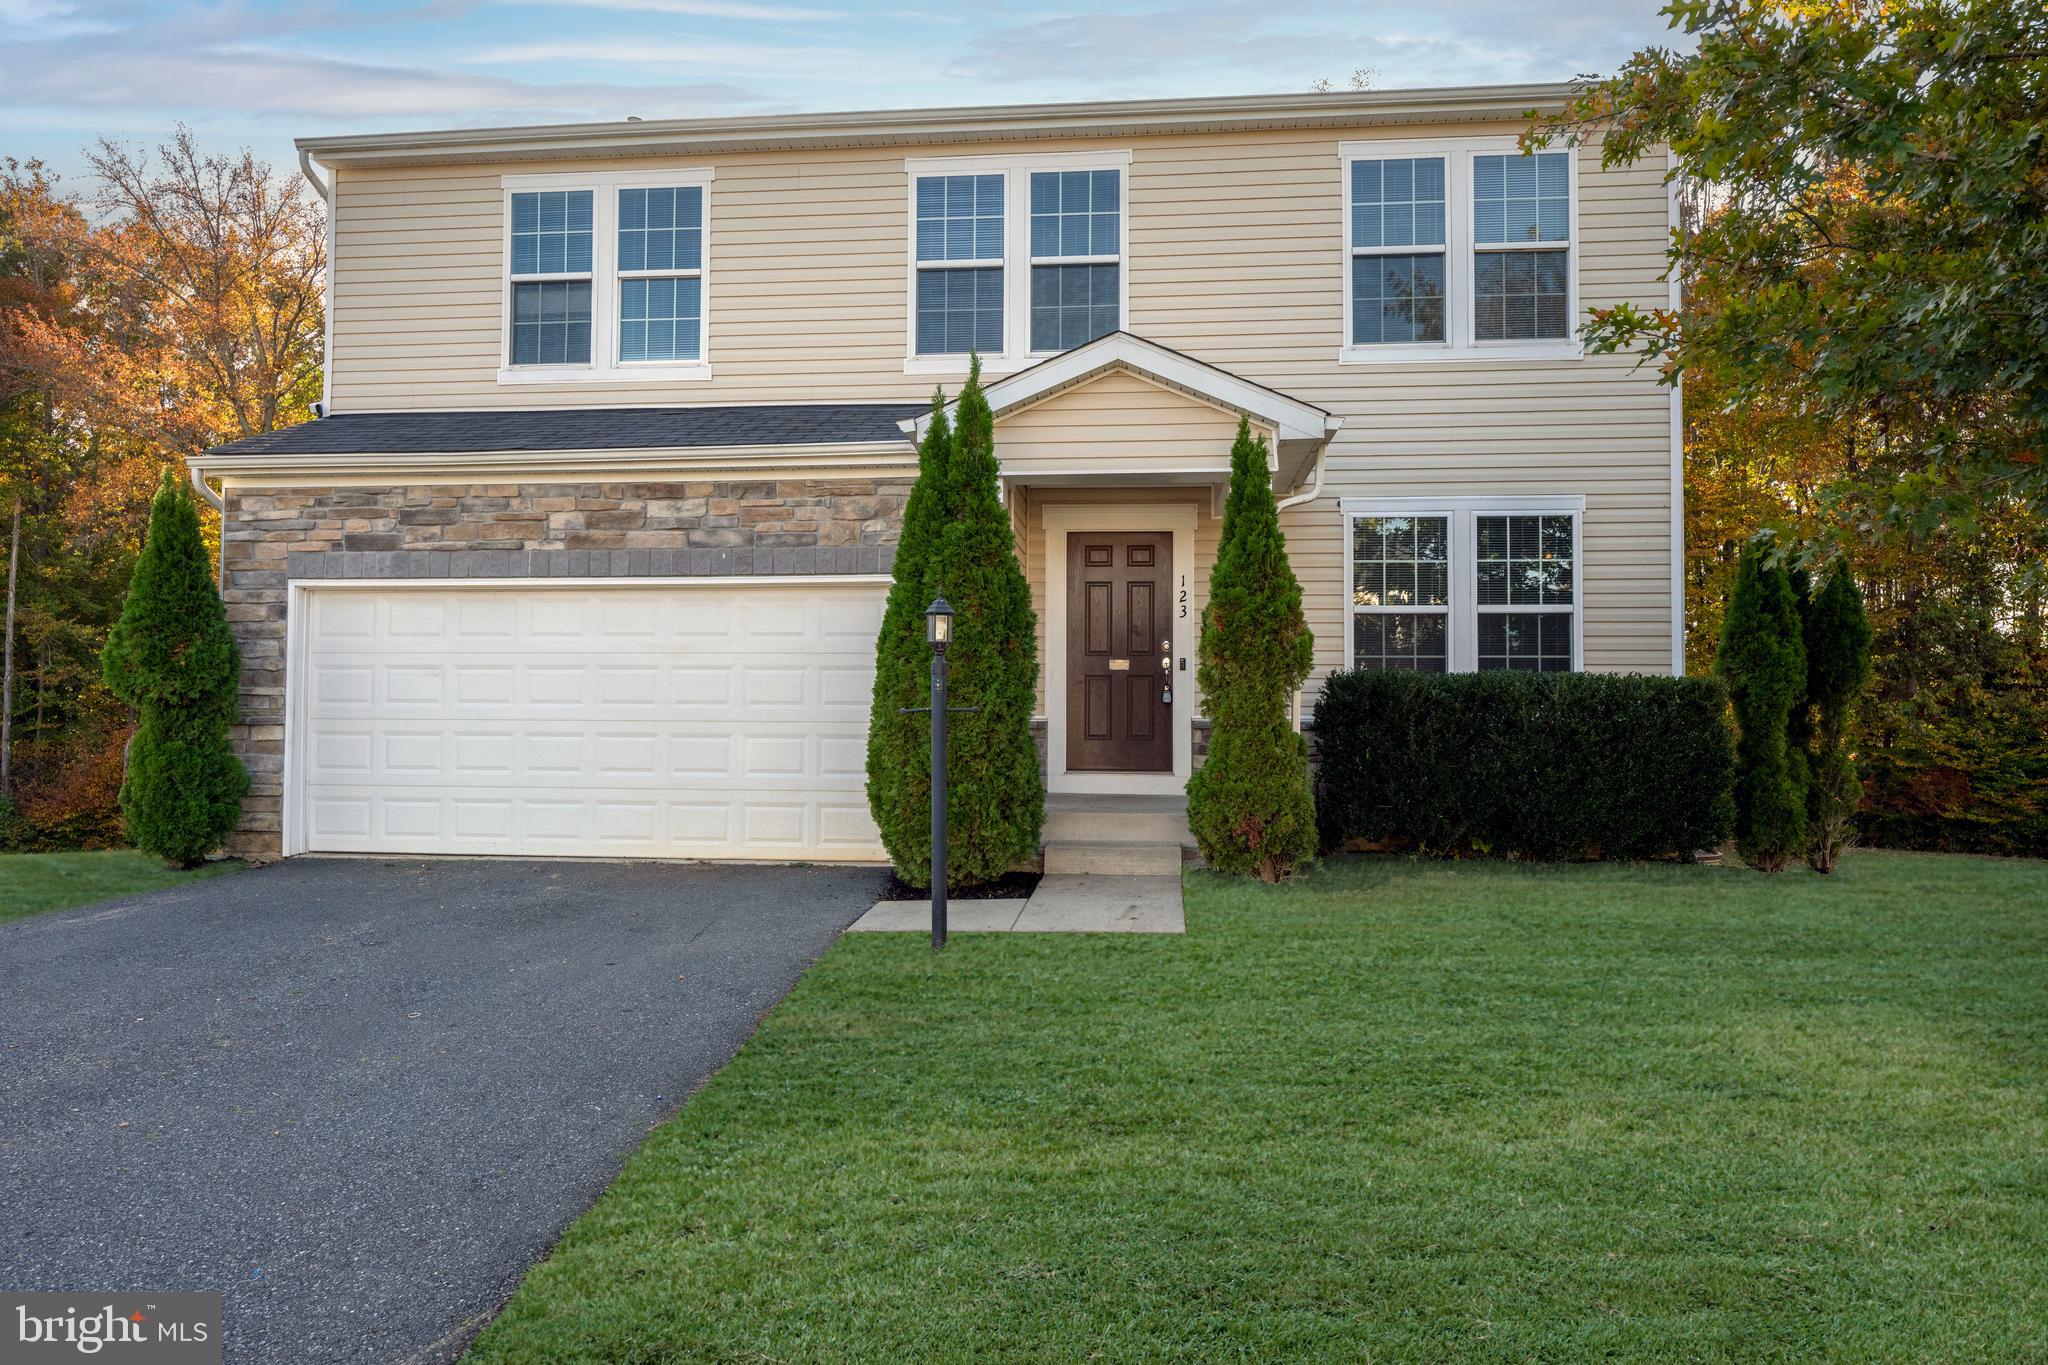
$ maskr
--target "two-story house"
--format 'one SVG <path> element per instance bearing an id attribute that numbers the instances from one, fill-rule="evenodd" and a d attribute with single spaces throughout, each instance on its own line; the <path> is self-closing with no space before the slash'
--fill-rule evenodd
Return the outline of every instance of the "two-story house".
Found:
<path id="1" fill-rule="evenodd" d="M 194 482 L 224 503 L 224 589 L 246 658 L 238 743 L 255 776 L 239 850 L 835 859 L 878 855 L 862 786 L 873 645 L 920 426 L 935 386 L 956 395 L 972 350 L 985 364 L 1006 498 L 1036 600 L 1047 783 L 1056 792 L 1178 793 L 1201 752 L 1193 658 L 1239 416 L 1266 437 L 1291 559 L 1305 587 L 1320 676 L 1333 668 L 1678 670 L 1680 663 L 1678 398 L 1633 358 L 1584 354 L 1573 333 L 1589 306 L 1668 303 L 1665 161 L 1603 170 L 1597 148 L 1519 152 L 1527 111 L 1558 106 L 1563 86 L 1191 99 L 488 129 L 302 140 L 302 161 L 331 208 L 330 334 L 323 417 L 194 458 Z"/>

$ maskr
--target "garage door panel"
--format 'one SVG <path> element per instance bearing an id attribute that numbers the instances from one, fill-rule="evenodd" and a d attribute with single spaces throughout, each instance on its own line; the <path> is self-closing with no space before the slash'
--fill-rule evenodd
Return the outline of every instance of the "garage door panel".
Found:
<path id="1" fill-rule="evenodd" d="M 595 856 L 877 858 L 881 849 L 864 798 L 865 734 L 883 589 L 824 582 L 784 588 L 709 585 L 585 588 L 341 588 L 313 590 L 304 615 L 306 687 L 298 711 L 302 824 L 307 848 L 337 852 L 582 853 Z"/>

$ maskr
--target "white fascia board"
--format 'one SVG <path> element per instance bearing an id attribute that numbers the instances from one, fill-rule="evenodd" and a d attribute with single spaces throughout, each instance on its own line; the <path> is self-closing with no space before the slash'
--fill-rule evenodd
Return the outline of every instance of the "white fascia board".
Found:
<path id="1" fill-rule="evenodd" d="M 859 442 L 706 447 L 432 453 L 335 453 L 257 456 L 201 454 L 187 458 L 188 467 L 201 473 L 232 477 L 249 475 L 388 474 L 395 478 L 434 477 L 457 473 L 487 474 L 515 470 L 539 477 L 555 471 L 570 477 L 584 478 L 594 468 L 687 474 L 708 469 L 830 467 L 843 464 L 914 465 L 914 450 L 895 440 Z"/>
<path id="2" fill-rule="evenodd" d="M 1342 420 L 1321 409 L 1125 332 L 1117 332 L 1048 359 L 986 387 L 985 397 L 997 417 L 1118 367 L 1243 413 L 1274 431 L 1279 441 L 1306 440 L 1320 443 L 1334 433 Z M 914 440 L 921 439 L 931 417 L 927 412 L 898 424 Z"/>
<path id="3" fill-rule="evenodd" d="M 1195 131 L 1449 123 L 1477 120 L 1522 120 L 1530 110 L 1558 111 L 1572 91 L 1566 83 L 1501 85 L 968 107 L 452 129 L 299 138 L 294 145 L 328 164 L 427 164 L 438 161 L 503 161 L 566 156 L 697 155 L 750 150 L 787 150 L 838 146 L 967 143 L 1052 137 L 1111 136 Z"/>

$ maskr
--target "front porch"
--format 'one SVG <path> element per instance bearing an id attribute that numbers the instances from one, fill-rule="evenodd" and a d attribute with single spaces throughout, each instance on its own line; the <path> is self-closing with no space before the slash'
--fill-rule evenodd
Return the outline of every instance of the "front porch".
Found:
<path id="1" fill-rule="evenodd" d="M 1200 625 L 1220 538 L 1234 442 L 1242 420 L 1265 446 L 1272 485 L 1283 499 L 1312 497 L 1320 455 L 1341 422 L 1325 411 L 1129 334 L 1115 333 L 988 386 L 1000 475 L 1037 621 L 1040 670 L 1036 721 L 1048 792 L 1055 798 L 1109 796 L 1180 801 L 1200 756 L 1202 704 L 1195 674 Z M 1066 836 L 1049 835 L 1048 870 L 1069 856 L 1091 866 L 1118 860 L 1115 836 L 1075 828 Z M 1178 844 L 1185 829 L 1184 805 L 1175 830 L 1153 830 L 1159 844 Z M 1067 812 L 1048 807 L 1049 829 L 1067 824 Z M 925 418 L 903 423 L 915 439 Z"/>

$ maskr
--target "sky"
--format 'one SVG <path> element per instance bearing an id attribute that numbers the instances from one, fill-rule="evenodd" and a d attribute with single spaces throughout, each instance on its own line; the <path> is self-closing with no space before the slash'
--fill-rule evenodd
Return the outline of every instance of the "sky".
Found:
<path id="1" fill-rule="evenodd" d="M 1326 3 L 1321 0 L 1136 0 L 880 0 L 387 0 L 307 3 L 0 0 L 0 156 L 40 157 L 81 189 L 84 147 L 100 137 L 148 144 L 183 121 L 210 150 L 250 146 L 282 170 L 294 164 L 293 136 L 527 123 L 1294 91 L 1326 78 L 1341 88 L 1362 67 L 1374 89 L 1563 79 L 1612 69 L 1636 47 L 1671 42 L 1655 0 L 1579 0 L 1557 7 L 1512 0 L 1400 0 L 1394 3 Z"/>

